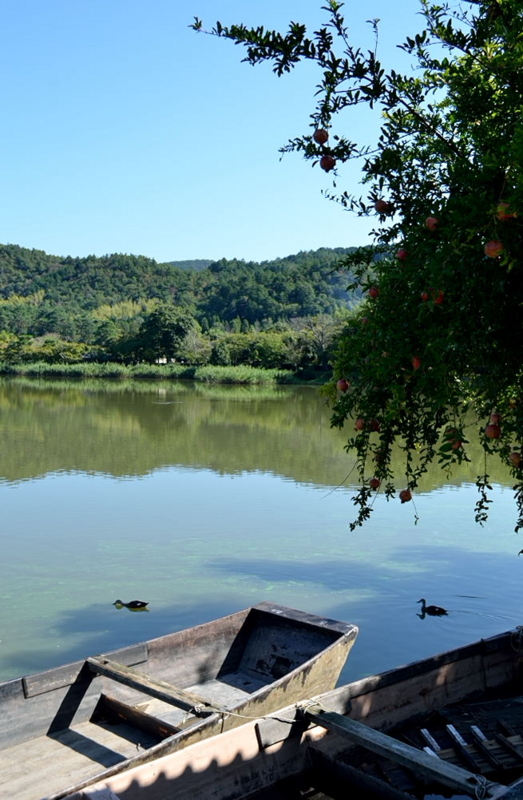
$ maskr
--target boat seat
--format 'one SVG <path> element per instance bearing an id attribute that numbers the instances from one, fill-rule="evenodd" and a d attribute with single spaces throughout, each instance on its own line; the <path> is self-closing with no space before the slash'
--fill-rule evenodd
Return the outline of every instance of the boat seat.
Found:
<path id="1" fill-rule="evenodd" d="M 203 698 L 193 693 L 157 679 L 153 679 L 146 675 L 117 662 L 101 657 L 90 657 L 86 661 L 90 669 L 98 675 L 102 675 L 139 691 L 201 717 L 208 716 L 217 709 L 209 707 L 209 703 Z"/>
<path id="2" fill-rule="evenodd" d="M 155 716 L 145 711 L 138 706 L 133 706 L 102 693 L 93 714 L 91 721 L 98 724 L 110 721 L 123 722 L 138 730 L 153 736 L 160 741 L 179 732 L 181 728 Z"/>

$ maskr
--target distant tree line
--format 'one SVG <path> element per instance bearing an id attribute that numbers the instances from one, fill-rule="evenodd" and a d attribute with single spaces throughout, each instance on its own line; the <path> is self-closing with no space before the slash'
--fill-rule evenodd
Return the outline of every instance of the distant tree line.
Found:
<path id="1" fill-rule="evenodd" d="M 348 275 L 337 270 L 336 264 L 351 248 L 321 249 L 261 263 L 232 260 L 159 263 L 145 257 L 119 254 L 87 258 L 57 257 L 12 245 L 0 246 L 0 359 L 8 362 L 39 360 L 56 361 L 107 360 L 129 363 L 179 360 L 189 364 L 244 365 L 301 370 L 310 366 L 326 370 L 330 360 L 333 344 L 351 308 L 361 300 L 357 294 L 347 294 Z"/>

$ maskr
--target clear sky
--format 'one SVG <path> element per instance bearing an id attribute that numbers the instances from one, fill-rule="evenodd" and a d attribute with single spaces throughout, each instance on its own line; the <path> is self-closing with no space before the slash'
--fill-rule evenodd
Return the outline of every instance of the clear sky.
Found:
<path id="1" fill-rule="evenodd" d="M 80 256 L 118 252 L 140 254 L 162 261 L 198 258 L 264 260 L 325 246 L 338 247 L 365 243 L 369 224 L 322 197 L 321 190 L 332 188 L 332 177 L 290 153 L 281 160 L 278 149 L 292 137 L 308 132 L 318 76 L 310 65 L 298 67 L 291 75 L 278 79 L 267 64 L 254 68 L 241 62 L 244 52 L 231 42 L 197 34 L 188 27 L 196 15 L 210 28 L 217 19 L 225 24 L 240 23 L 285 29 L 290 20 L 304 22 L 312 32 L 325 18 L 321 0 L 19 0 L 3 3 L 0 79 L 2 101 L 0 203 L 0 242 L 45 250 L 51 254 Z M 368 0 L 364 3 L 347 0 L 345 12 L 354 44 L 374 46 L 368 19 L 381 18 L 380 53 L 387 67 L 406 67 L 406 56 L 394 46 L 422 28 L 418 0 Z M 371 141 L 380 121 L 367 113 L 347 115 L 338 122 L 347 135 Z M 357 192 L 358 172 L 343 167 L 337 187 Z"/>

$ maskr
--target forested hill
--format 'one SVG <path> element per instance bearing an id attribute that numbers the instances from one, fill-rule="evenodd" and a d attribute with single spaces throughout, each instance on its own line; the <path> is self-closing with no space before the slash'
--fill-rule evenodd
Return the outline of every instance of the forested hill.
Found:
<path id="1" fill-rule="evenodd" d="M 125 300 L 167 296 L 190 283 L 190 277 L 181 270 L 170 265 L 159 265 L 154 260 L 141 256 L 114 254 L 101 257 L 89 256 L 82 258 L 52 256 L 40 250 L 23 248 L 15 245 L 0 245 L 0 298 L 12 299 L 13 295 L 28 296 L 43 292 L 44 299 L 64 306 L 90 310 L 104 304 L 114 304 Z"/>
<path id="2" fill-rule="evenodd" d="M 205 269 L 210 266 L 213 262 L 213 260 L 203 259 L 196 259 L 192 260 L 186 260 L 167 262 L 172 266 L 187 270 L 195 270 L 197 271 Z"/>
<path id="3" fill-rule="evenodd" d="M 120 254 L 79 258 L 52 256 L 40 250 L 28 249 L 13 245 L 0 245 L 0 300 L 16 303 L 52 304 L 73 310 L 92 311 L 103 305 L 112 305 L 130 300 L 136 302 L 158 298 L 184 305 L 198 317 L 205 316 L 227 320 L 239 317 L 252 323 L 267 318 L 276 319 L 330 312 L 350 302 L 345 290 L 350 276 L 334 269 L 334 265 L 349 249 L 340 248 L 303 252 L 273 261 L 259 263 L 222 259 L 201 270 L 183 269 L 173 263 L 160 264 L 144 256 Z"/>

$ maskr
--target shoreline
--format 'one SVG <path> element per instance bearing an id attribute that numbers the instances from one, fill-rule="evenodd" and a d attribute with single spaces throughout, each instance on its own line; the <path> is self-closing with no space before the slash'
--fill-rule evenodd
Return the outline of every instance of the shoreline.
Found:
<path id="1" fill-rule="evenodd" d="M 244 365 L 236 366 L 190 366 L 175 364 L 148 364 L 126 365 L 113 362 L 97 363 L 72 363 L 52 364 L 45 362 L 10 364 L 0 362 L 0 376 L 7 377 L 78 379 L 91 378 L 99 378 L 117 380 L 187 380 L 204 383 L 247 385 L 322 385 L 331 379 L 332 373 L 308 370 L 297 372 L 290 370 L 258 368 Z"/>

